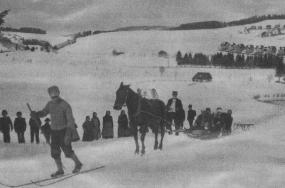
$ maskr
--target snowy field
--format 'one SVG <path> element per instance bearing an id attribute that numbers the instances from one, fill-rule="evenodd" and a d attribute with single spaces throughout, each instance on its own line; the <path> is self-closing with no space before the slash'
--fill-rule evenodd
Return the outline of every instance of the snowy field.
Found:
<path id="1" fill-rule="evenodd" d="M 49 187 L 78 187 L 82 188 L 97 187 L 183 187 L 206 188 L 253 188 L 284 187 L 285 157 L 285 140 L 283 136 L 285 132 L 283 125 L 285 118 L 283 106 L 261 103 L 252 99 L 255 94 L 284 93 L 284 85 L 275 83 L 274 78 L 274 70 L 247 69 L 241 70 L 202 68 L 176 68 L 174 55 L 178 50 L 185 51 L 194 51 L 208 53 L 215 52 L 221 41 L 228 41 L 229 34 L 225 35 L 227 29 L 218 30 L 188 31 L 157 31 L 123 32 L 98 35 L 81 39 L 74 45 L 65 48 L 57 54 L 37 52 L 31 53 L 24 52 L 12 53 L 0 55 L 0 93 L 1 109 L 7 109 L 10 115 L 14 120 L 16 112 L 20 110 L 27 119 L 29 113 L 26 107 L 26 102 L 30 103 L 33 109 L 38 110 L 42 108 L 49 99 L 46 90 L 50 85 L 57 84 L 61 89 L 62 97 L 72 105 L 81 136 L 83 131 L 81 127 L 86 115 L 91 115 L 93 111 L 97 111 L 101 121 L 106 110 L 110 110 L 115 122 L 115 137 L 117 133 L 117 120 L 119 112 L 112 109 L 115 99 L 115 92 L 122 80 L 126 84 L 131 84 L 131 89 L 144 88 L 156 88 L 159 96 L 164 102 L 171 97 L 172 90 L 177 90 L 185 108 L 189 104 L 193 104 L 193 108 L 199 111 L 208 107 L 214 109 L 221 106 L 224 110 L 232 109 L 234 122 L 247 123 L 254 123 L 256 127 L 247 132 L 236 131 L 232 136 L 210 141 L 203 141 L 191 139 L 184 135 L 177 136 L 171 135 L 165 135 L 164 147 L 163 151 L 152 151 L 154 139 L 152 134 L 148 134 L 146 140 L 146 155 L 142 157 L 133 155 L 135 148 L 133 138 L 114 139 L 106 141 L 102 140 L 90 143 L 75 143 L 76 152 L 84 164 L 84 170 L 104 164 L 106 167 L 95 172 L 79 175 L 73 178 Z M 49 156 L 49 147 L 44 144 L 23 146 L 16 144 L 15 133 L 12 133 L 12 145 L 6 145 L 0 142 L 0 181 L 12 184 L 18 184 L 41 178 L 48 177 L 55 169 L 53 161 Z M 210 83 L 192 83 L 191 79 L 198 71 L 206 71 L 212 74 L 214 80 Z M 156 53 L 160 50 L 165 50 L 171 55 L 169 59 L 158 58 Z M 72 171 L 72 163 L 64 158 L 65 172 Z M 113 57 L 111 53 L 113 49 L 127 53 L 118 57 Z M 165 71 L 161 73 L 158 66 L 165 66 Z M 30 138 L 27 132 L 26 139 Z"/>

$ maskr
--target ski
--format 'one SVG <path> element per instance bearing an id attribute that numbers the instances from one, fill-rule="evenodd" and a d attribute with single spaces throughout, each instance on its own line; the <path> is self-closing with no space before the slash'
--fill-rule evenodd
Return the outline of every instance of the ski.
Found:
<path id="1" fill-rule="evenodd" d="M 98 167 L 87 170 L 84 170 L 77 173 L 71 173 L 56 177 L 50 178 L 41 179 L 37 180 L 33 180 L 29 182 L 21 184 L 15 185 L 11 185 L 0 182 L 0 186 L 1 185 L 5 187 L 14 188 L 23 187 L 31 185 L 43 186 L 47 186 L 53 184 L 63 181 L 67 179 L 75 176 L 78 175 L 94 171 L 100 169 L 104 168 L 106 166 L 98 166 Z M 56 180 L 48 184 L 42 185 L 40 183 L 51 181 L 54 180 Z"/>
<path id="2" fill-rule="evenodd" d="M 104 166 L 100 166 L 92 169 L 81 171 L 77 173 L 73 173 L 62 176 L 59 176 L 61 177 L 54 179 L 56 178 L 51 178 L 50 181 L 52 181 L 52 182 L 44 184 L 41 184 L 41 183 L 49 181 L 49 180 L 45 181 L 37 182 L 39 181 L 30 181 L 34 184 L 40 187 L 43 187 L 59 183 L 60 182 L 64 181 L 68 179 L 78 175 L 87 173 L 100 169 L 106 167 Z M 56 180 L 54 181 L 51 180 Z"/>

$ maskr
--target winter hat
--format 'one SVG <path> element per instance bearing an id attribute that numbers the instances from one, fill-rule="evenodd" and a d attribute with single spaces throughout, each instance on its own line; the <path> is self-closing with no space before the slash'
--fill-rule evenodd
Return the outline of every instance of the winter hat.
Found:
<path id="1" fill-rule="evenodd" d="M 2 110 L 2 115 L 7 115 L 8 114 L 7 110 Z"/>
<path id="2" fill-rule="evenodd" d="M 60 93 L 58 86 L 52 86 L 48 88 L 48 92 L 51 96 L 56 97 L 57 97 L 61 94 Z"/>

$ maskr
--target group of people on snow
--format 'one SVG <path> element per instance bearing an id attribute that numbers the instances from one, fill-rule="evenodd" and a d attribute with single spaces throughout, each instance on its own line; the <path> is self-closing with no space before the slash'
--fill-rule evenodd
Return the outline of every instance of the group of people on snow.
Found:
<path id="1" fill-rule="evenodd" d="M 5 143 L 9 143 L 11 142 L 11 138 L 10 133 L 14 130 L 17 135 L 18 141 L 18 143 L 26 143 L 25 134 L 27 127 L 26 119 L 22 117 L 22 112 L 17 112 L 16 115 L 14 122 L 13 123 L 11 119 L 8 115 L 7 109 L 2 111 L 2 116 L 0 119 L 0 129 L 3 135 L 3 142 Z M 45 119 L 45 123 L 46 124 L 42 125 L 40 118 L 36 119 L 36 120 L 32 118 L 29 119 L 30 133 L 30 139 L 31 143 L 34 143 L 34 140 L 38 145 L 40 141 L 39 136 L 40 131 L 44 136 L 46 140 L 46 143 L 50 144 L 50 134 L 51 130 L 50 125 L 50 119 L 48 118 Z"/>
<path id="2" fill-rule="evenodd" d="M 98 117 L 96 112 L 93 112 L 92 119 L 90 116 L 86 116 L 85 122 L 82 124 L 83 132 L 82 141 L 90 141 L 97 140 L 101 138 L 105 139 L 114 138 L 114 129 L 113 118 L 110 111 L 106 111 L 106 113 L 103 119 L 102 132 L 101 129 L 101 123 Z M 22 112 L 17 112 L 16 117 L 13 124 L 11 119 L 8 115 L 7 109 L 2 111 L 2 116 L 0 119 L 0 129 L 3 134 L 3 139 L 4 143 L 11 143 L 11 138 L 10 133 L 14 130 L 17 135 L 18 139 L 18 143 L 26 143 L 25 134 L 27 127 L 26 119 L 22 117 Z M 31 117 L 29 120 L 30 132 L 30 142 L 40 144 L 40 131 L 44 137 L 47 144 L 50 144 L 51 134 L 50 119 L 48 118 L 45 119 L 45 123 L 43 125 L 40 118 L 35 119 Z M 129 126 L 129 121 L 127 116 L 124 110 L 122 110 L 118 118 L 118 137 L 127 137 L 132 135 Z"/>
<path id="3" fill-rule="evenodd" d="M 210 132 L 219 132 L 223 135 L 227 135 L 231 134 L 231 129 L 233 121 L 232 114 L 232 110 L 229 109 L 227 112 L 223 112 L 221 107 L 217 108 L 215 113 L 212 113 L 210 108 L 206 108 L 206 109 L 201 111 L 201 114 L 197 115 L 196 111 L 192 109 L 192 105 L 190 103 L 188 106 L 187 120 L 189 124 L 189 131 L 196 130 L 207 130 Z M 186 118 L 185 113 L 182 102 L 178 97 L 178 92 L 173 90 L 172 94 L 172 98 L 169 99 L 167 103 L 167 120 L 171 125 L 174 121 L 175 133 L 176 135 L 180 135 L 179 134 L 178 130 L 184 128 L 184 122 Z"/>
<path id="4" fill-rule="evenodd" d="M 100 127 L 101 125 L 100 120 L 98 117 L 96 112 L 94 112 L 92 118 L 89 117 L 91 116 L 86 116 L 85 122 L 83 123 L 82 127 L 84 131 L 83 134 L 82 141 L 90 141 L 97 140 L 101 138 L 106 139 L 114 138 L 114 129 L 113 118 L 110 111 L 106 111 L 106 113 L 103 119 L 102 132 Z M 131 136 L 131 132 L 129 126 L 129 121 L 127 116 L 124 110 L 122 110 L 118 118 L 118 137 L 126 137 Z"/>

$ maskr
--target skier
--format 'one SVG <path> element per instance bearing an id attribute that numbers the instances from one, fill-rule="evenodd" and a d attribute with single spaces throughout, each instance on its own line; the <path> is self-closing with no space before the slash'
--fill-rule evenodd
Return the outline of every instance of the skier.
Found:
<path id="1" fill-rule="evenodd" d="M 93 116 L 91 121 L 92 121 L 94 129 L 94 131 L 95 139 L 97 140 L 101 138 L 100 122 L 100 121 L 98 117 L 97 118 L 97 113 L 95 112 L 93 112 Z"/>
<path id="2" fill-rule="evenodd" d="M 39 144 L 40 140 L 39 139 L 39 130 L 41 125 L 41 121 L 40 118 L 35 118 L 31 117 L 29 121 L 30 129 L 30 133 L 31 143 L 34 143 L 34 139 L 36 139 L 36 143 Z"/>
<path id="3" fill-rule="evenodd" d="M 31 112 L 32 117 L 36 118 L 39 117 L 44 117 L 50 114 L 51 118 L 51 155 L 54 159 L 57 166 L 57 171 L 50 176 L 55 177 L 63 175 L 64 173 L 63 167 L 61 159 L 61 150 L 64 152 L 66 157 L 71 158 L 74 162 L 75 166 L 72 172 L 75 173 L 79 173 L 83 165 L 73 151 L 71 142 L 76 139 L 78 139 L 78 135 L 77 131 L 75 127 L 75 122 L 72 111 L 71 106 L 64 100 L 60 96 L 60 92 L 58 86 L 52 86 L 48 89 L 48 93 L 51 98 L 51 101 L 49 101 L 43 110 L 38 112 Z"/>
<path id="4" fill-rule="evenodd" d="M 178 92 L 177 91 L 173 91 L 172 94 L 172 98 L 168 100 L 167 105 L 167 117 L 168 121 L 172 124 L 173 119 L 174 121 L 175 129 L 177 130 L 179 129 L 181 125 L 179 117 L 183 117 L 182 112 L 183 114 L 183 106 L 181 100 L 177 98 L 178 94 Z M 177 135 L 180 133 L 176 132 L 176 136 Z M 185 113 L 184 116 L 185 118 Z"/>
<path id="5" fill-rule="evenodd" d="M 11 140 L 10 135 L 10 131 L 13 131 L 13 125 L 11 120 L 9 116 L 8 117 L 8 113 L 7 110 L 3 110 L 2 112 L 2 116 L 4 116 L 0 118 L 0 122 L 3 135 L 3 139 L 4 143 L 10 143 Z"/>
<path id="6" fill-rule="evenodd" d="M 22 117 L 22 112 L 17 112 L 16 114 L 17 118 L 15 118 L 14 123 L 14 129 L 17 134 L 18 139 L 18 143 L 25 143 L 25 139 L 24 134 L 26 130 L 26 122 L 25 118 Z"/>
<path id="7" fill-rule="evenodd" d="M 188 106 L 189 110 L 188 108 L 188 114 L 187 118 L 189 125 L 189 129 L 192 130 L 193 128 L 193 123 L 196 115 L 196 111 L 192 109 L 192 105 L 190 103 Z"/>
<path id="8" fill-rule="evenodd" d="M 130 136 L 129 132 L 131 131 L 129 131 L 128 122 L 128 118 L 124 110 L 122 110 L 121 113 L 118 118 L 118 137 L 125 137 Z"/>
<path id="9" fill-rule="evenodd" d="M 115 137 L 112 135 L 114 135 L 113 131 L 114 133 L 113 128 L 113 119 L 110 113 L 110 111 L 106 111 L 106 113 L 104 117 L 103 118 L 103 122 L 102 137 L 106 139 L 111 138 Z"/>
<path id="10" fill-rule="evenodd" d="M 41 132 L 44 136 L 46 140 L 46 143 L 49 144 L 50 144 L 51 131 L 50 122 L 49 124 L 50 120 L 51 119 L 47 118 L 45 119 L 45 123 L 41 128 Z"/>

